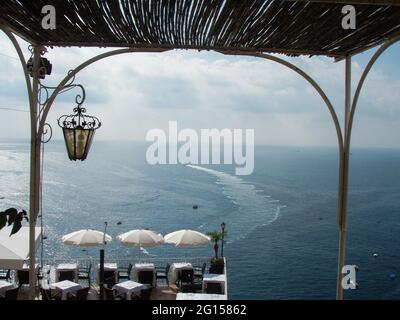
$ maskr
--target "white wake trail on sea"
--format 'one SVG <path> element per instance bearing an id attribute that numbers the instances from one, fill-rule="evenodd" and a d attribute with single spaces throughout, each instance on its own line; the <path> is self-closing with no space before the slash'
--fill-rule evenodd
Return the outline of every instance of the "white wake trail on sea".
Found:
<path id="1" fill-rule="evenodd" d="M 215 183 L 222 187 L 222 193 L 235 205 L 237 209 L 230 212 L 224 211 L 221 216 L 216 217 L 217 221 L 208 221 L 203 223 L 200 228 L 207 232 L 211 228 L 216 228 L 224 219 L 229 229 L 229 238 L 227 242 L 244 238 L 256 228 L 260 226 L 265 226 L 270 224 L 277 220 L 280 214 L 281 208 L 286 207 L 280 204 L 279 200 L 273 199 L 269 196 L 263 194 L 263 190 L 257 189 L 254 185 L 240 177 L 216 170 L 194 165 L 187 165 L 187 167 L 197 170 L 205 172 L 216 177 Z"/>

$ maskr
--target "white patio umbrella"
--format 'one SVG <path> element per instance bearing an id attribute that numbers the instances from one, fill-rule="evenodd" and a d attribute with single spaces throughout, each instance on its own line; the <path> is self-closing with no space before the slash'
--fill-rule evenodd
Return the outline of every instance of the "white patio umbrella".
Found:
<path id="1" fill-rule="evenodd" d="M 24 226 L 16 233 L 10 236 L 12 226 L 7 226 L 0 230 L 0 268 L 9 269 L 21 269 L 24 263 L 29 257 L 29 227 Z M 41 227 L 35 227 L 35 248 L 40 244 Z"/>
<path id="2" fill-rule="evenodd" d="M 135 229 L 119 235 L 118 234 L 117 238 L 120 242 L 126 246 L 143 248 L 146 247 L 153 247 L 158 246 L 164 243 L 164 239 L 161 234 L 159 234 L 151 230 L 141 229 Z M 141 257 L 141 252 L 140 255 Z"/>
<path id="3" fill-rule="evenodd" d="M 108 242 L 112 242 L 112 237 L 100 231 L 88 229 L 84 229 L 82 230 L 76 231 L 69 234 L 63 236 L 62 239 L 63 243 L 69 245 L 75 245 L 79 246 L 88 247 L 97 246 L 103 244 L 104 241 Z"/>
<path id="4" fill-rule="evenodd" d="M 164 239 L 162 235 L 155 232 L 151 230 L 141 229 L 135 229 L 137 230 L 132 230 L 122 234 L 118 235 L 117 238 L 121 243 L 127 246 L 148 247 L 154 247 L 164 243 Z"/>
<path id="5" fill-rule="evenodd" d="M 175 244 L 176 247 L 187 247 L 203 245 L 209 244 L 211 240 L 208 236 L 204 234 L 197 231 L 191 230 L 179 230 L 168 234 L 164 236 L 164 239 L 165 243 Z"/>
<path id="6" fill-rule="evenodd" d="M 68 234 L 63 236 L 62 239 L 63 243 L 67 245 L 74 245 L 89 248 L 87 247 L 92 247 L 102 245 L 104 241 L 108 242 L 112 242 L 112 237 L 105 233 L 100 231 L 88 229 L 83 229 Z M 87 255 L 88 257 L 88 249 L 86 249 Z"/>

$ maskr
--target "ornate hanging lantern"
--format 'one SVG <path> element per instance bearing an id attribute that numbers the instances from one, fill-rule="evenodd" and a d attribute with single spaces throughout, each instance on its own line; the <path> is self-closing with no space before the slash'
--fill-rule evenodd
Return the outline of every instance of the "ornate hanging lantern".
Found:
<path id="1" fill-rule="evenodd" d="M 91 146 L 95 132 L 101 125 L 101 123 L 97 117 L 85 115 L 86 109 L 81 106 L 85 99 L 84 89 L 82 98 L 78 94 L 76 101 L 78 106 L 73 109 L 74 115 L 63 115 L 58 120 L 58 125 L 62 128 L 69 158 L 71 160 L 85 160 L 87 156 Z"/>

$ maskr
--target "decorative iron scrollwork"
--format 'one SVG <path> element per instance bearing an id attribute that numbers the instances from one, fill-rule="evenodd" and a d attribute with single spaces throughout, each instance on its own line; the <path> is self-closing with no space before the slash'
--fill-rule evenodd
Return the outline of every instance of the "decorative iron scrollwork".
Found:
<path id="1" fill-rule="evenodd" d="M 52 137 L 52 133 L 53 131 L 51 125 L 47 123 L 45 123 L 45 124 L 41 140 L 42 143 L 46 143 L 50 141 Z"/>
<path id="2" fill-rule="evenodd" d="M 98 118 L 94 116 L 87 115 L 83 114 L 86 113 L 86 109 L 82 107 L 79 103 L 78 106 L 73 109 L 74 114 L 61 116 L 58 120 L 58 124 L 61 128 L 74 129 L 78 128 L 87 129 L 92 129 L 96 130 L 102 125 Z"/>

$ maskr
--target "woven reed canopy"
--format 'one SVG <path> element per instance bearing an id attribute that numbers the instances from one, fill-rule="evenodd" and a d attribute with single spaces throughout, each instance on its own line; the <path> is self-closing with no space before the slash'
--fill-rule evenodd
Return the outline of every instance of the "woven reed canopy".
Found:
<path id="1" fill-rule="evenodd" d="M 258 0 L 95 0 L 8 0 L 2 2 L 0 9 L 0 23 L 4 25 L 29 42 L 49 46 L 81 46 L 159 48 L 180 48 L 205 50 L 275 52 L 290 55 L 322 55 L 339 57 L 360 52 L 400 34 L 400 0 L 352 0 L 346 1 L 312 0 L 308 1 Z M 341 25 L 343 4 L 354 4 L 357 12 L 357 28 L 353 30 L 344 30 Z M 41 26 L 43 15 L 41 11 L 44 5 L 54 5 L 56 9 L 56 30 L 44 30 Z"/>

